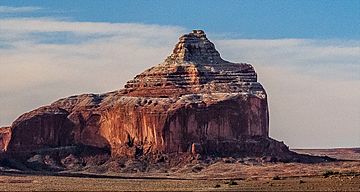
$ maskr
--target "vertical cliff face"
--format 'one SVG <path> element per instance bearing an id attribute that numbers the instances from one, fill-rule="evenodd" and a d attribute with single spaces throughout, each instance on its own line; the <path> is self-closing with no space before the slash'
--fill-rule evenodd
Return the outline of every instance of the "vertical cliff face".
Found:
<path id="1" fill-rule="evenodd" d="M 113 156 L 119 156 L 124 155 L 133 156 L 150 153 L 188 152 L 192 146 L 200 146 L 204 152 L 209 151 L 221 152 L 221 146 L 213 146 L 230 141 L 244 141 L 250 138 L 268 138 L 268 108 L 266 92 L 257 80 L 257 75 L 254 69 L 250 64 L 240 63 L 233 63 L 223 60 L 213 44 L 207 38 L 204 32 L 200 30 L 196 30 L 181 37 L 170 56 L 166 58 L 164 62 L 153 67 L 136 76 L 133 80 L 127 82 L 124 89 L 113 92 L 98 95 L 90 94 L 75 96 L 59 100 L 48 106 L 37 109 L 21 116 L 11 126 L 11 139 L 5 149 L 9 151 L 16 151 L 37 150 L 42 148 L 75 145 L 79 144 L 111 149 Z"/>

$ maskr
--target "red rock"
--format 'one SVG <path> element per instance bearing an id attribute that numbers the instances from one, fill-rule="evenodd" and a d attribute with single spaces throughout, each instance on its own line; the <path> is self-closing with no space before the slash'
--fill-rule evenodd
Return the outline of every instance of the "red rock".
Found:
<path id="1" fill-rule="evenodd" d="M 201 144 L 197 143 L 193 143 L 191 146 L 191 153 L 194 154 L 199 154 L 203 153 L 203 152 Z"/>
<path id="2" fill-rule="evenodd" d="M 268 138 L 268 108 L 266 92 L 257 80 L 257 75 L 254 69 L 250 64 L 229 62 L 222 59 L 212 43 L 207 38 L 203 31 L 195 29 L 192 33 L 182 36 L 171 54 L 164 62 L 149 69 L 138 75 L 134 79 L 127 82 L 124 89 L 99 95 L 89 94 L 74 96 L 59 100 L 48 106 L 40 108 L 20 116 L 11 126 L 11 139 L 8 145 L 3 144 L 5 150 L 15 152 L 36 150 L 44 148 L 82 144 L 102 148 L 110 148 L 113 156 L 135 156 L 151 153 L 190 152 L 192 143 L 196 143 L 204 147 L 203 151 L 217 153 L 222 151 L 222 143 L 229 143 L 229 141 L 243 141 L 249 138 Z"/>
<path id="3" fill-rule="evenodd" d="M 11 132 L 10 127 L 1 127 L 0 130 L 0 149 L 1 151 L 5 151 L 7 148 L 7 146 L 10 140 L 11 136 Z"/>

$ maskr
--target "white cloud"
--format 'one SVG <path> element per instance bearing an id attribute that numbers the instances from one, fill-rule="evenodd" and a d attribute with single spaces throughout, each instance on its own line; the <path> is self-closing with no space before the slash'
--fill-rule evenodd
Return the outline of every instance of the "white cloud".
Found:
<path id="1" fill-rule="evenodd" d="M 4 6 L 0 6 L 0 13 L 17 13 L 28 12 L 32 12 L 37 11 L 43 9 L 40 7 L 34 7 L 30 6 L 22 7 L 16 7 Z"/>
<path id="2" fill-rule="evenodd" d="M 0 19 L 0 107 L 0 125 L 10 124 L 15 118 L 24 112 L 49 103 L 61 97 L 88 92 L 100 93 L 122 88 L 124 83 L 147 68 L 161 62 L 171 51 L 179 36 L 187 31 L 181 27 L 124 23 L 110 23 L 78 22 L 48 18 L 23 18 L 21 19 Z M 258 72 L 259 79 L 264 85 L 269 95 L 271 116 L 271 136 L 284 141 L 294 147 L 309 147 L 354 146 L 360 144 L 360 134 L 359 130 L 360 120 L 360 100 L 359 41 L 338 41 L 295 39 L 263 40 L 248 40 L 244 39 L 230 40 L 216 39 L 215 43 L 224 58 L 232 61 L 253 63 Z"/>
<path id="3" fill-rule="evenodd" d="M 163 38 L 167 38 L 172 37 L 174 31 L 182 31 L 184 28 L 173 26 L 147 25 L 134 23 L 117 23 L 95 22 L 78 22 L 65 20 L 61 20 L 50 18 L 16 18 L 18 19 L 13 18 L 9 19 L 0 19 L 1 32 L 11 32 L 17 34 L 21 34 L 41 32 L 68 32 L 82 34 L 117 35 L 116 36 L 143 38 L 153 38 L 161 34 Z"/>

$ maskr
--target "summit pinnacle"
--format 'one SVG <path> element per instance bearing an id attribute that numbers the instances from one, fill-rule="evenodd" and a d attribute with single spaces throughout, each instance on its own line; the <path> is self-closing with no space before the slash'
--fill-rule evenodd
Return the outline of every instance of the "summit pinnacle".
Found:
<path id="1" fill-rule="evenodd" d="M 208 40 L 205 33 L 201 30 L 193 30 L 191 33 L 184 35 L 179 38 L 179 42 L 176 44 L 172 54 L 168 58 L 168 62 L 174 61 L 177 62 L 189 62 L 200 63 L 215 64 L 223 61 L 221 58 L 219 52 L 215 48 L 214 44 Z"/>

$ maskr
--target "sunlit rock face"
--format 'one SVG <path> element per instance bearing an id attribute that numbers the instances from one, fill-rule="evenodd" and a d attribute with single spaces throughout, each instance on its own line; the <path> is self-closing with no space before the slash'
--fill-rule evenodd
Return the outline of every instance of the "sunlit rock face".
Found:
<path id="1" fill-rule="evenodd" d="M 0 130 L 0 151 L 3 152 L 7 149 L 7 146 L 10 140 L 11 136 L 11 134 L 10 127 L 1 127 Z"/>
<path id="2" fill-rule="evenodd" d="M 113 156 L 133 156 L 153 153 L 188 152 L 196 150 L 208 153 L 222 153 L 224 146 L 220 143 L 242 142 L 252 138 L 268 138 L 268 108 L 266 92 L 257 80 L 257 75 L 254 69 L 250 64 L 242 63 L 233 63 L 223 60 L 213 44 L 207 38 L 204 32 L 200 30 L 195 30 L 188 34 L 181 36 L 171 55 L 166 58 L 164 62 L 144 71 L 133 79 L 127 82 L 124 89 L 99 95 L 95 94 L 89 94 L 74 96 L 59 100 L 48 106 L 40 108 L 20 116 L 11 126 L 11 140 L 2 147 L 8 151 L 28 151 L 51 147 L 56 147 L 74 145 L 86 145 L 110 149 Z M 195 150 L 190 146 L 199 146 Z"/>

